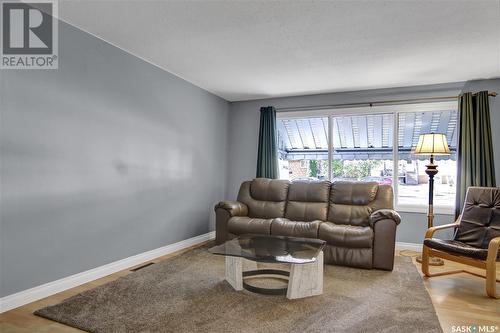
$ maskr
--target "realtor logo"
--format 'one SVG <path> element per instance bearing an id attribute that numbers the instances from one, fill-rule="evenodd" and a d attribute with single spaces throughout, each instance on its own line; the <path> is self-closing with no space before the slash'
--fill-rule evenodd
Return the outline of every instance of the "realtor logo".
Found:
<path id="1" fill-rule="evenodd" d="M 8 0 L 5 0 L 1 2 L 2 31 L 1 34 L 2 39 L 1 44 L 1 69 L 54 69 L 58 68 L 58 38 L 57 4 L 56 0 L 36 0 L 28 2 L 23 2 Z"/>

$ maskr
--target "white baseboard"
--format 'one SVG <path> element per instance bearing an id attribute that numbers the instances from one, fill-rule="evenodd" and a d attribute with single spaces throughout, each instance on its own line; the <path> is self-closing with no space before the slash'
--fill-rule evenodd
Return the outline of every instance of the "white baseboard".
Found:
<path id="1" fill-rule="evenodd" d="M 0 313 L 10 310 L 46 297 L 83 284 L 140 264 L 154 259 L 215 238 L 215 232 L 211 232 L 197 236 L 172 244 L 123 259 L 92 269 L 63 278 L 38 286 L 13 294 L 0 298 Z"/>
<path id="2" fill-rule="evenodd" d="M 422 250 L 422 244 L 415 243 L 397 242 L 396 243 L 396 249 L 399 250 L 410 250 L 418 252 L 421 252 Z"/>

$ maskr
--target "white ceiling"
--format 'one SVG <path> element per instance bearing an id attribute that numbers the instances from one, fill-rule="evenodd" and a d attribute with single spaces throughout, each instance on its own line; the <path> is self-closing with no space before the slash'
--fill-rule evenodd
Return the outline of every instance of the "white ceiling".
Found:
<path id="1" fill-rule="evenodd" d="M 418 0 L 328 1 L 85 1 L 66 0 L 60 2 L 59 14 L 62 19 L 111 43 L 230 101 L 316 93 L 452 82 L 484 78 L 500 77 L 500 0 L 438 1 Z"/>

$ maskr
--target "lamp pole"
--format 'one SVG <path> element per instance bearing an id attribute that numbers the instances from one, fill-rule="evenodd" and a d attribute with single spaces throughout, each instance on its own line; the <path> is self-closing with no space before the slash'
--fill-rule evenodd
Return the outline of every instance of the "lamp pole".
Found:
<path id="1" fill-rule="evenodd" d="M 434 227 L 433 226 L 433 221 L 434 217 L 433 208 L 433 203 L 434 181 L 434 176 L 438 173 L 437 166 L 434 162 L 434 155 L 430 154 L 430 163 L 426 165 L 426 169 L 425 171 L 426 173 L 429 177 L 429 185 L 428 206 L 428 216 L 427 214 L 428 222 L 428 228 Z"/>
<path id="2" fill-rule="evenodd" d="M 425 171 L 429 178 L 428 203 L 428 215 L 427 213 L 428 228 L 432 228 L 433 226 L 434 213 L 433 208 L 434 176 L 438 173 L 437 166 L 434 162 L 434 155 L 450 155 L 450 151 L 447 142 L 445 134 L 439 133 L 437 134 L 432 132 L 420 135 L 418 144 L 415 149 L 415 155 L 430 155 L 430 159 Z M 437 266 L 442 265 L 445 263 L 440 258 L 430 257 L 429 260 L 429 264 Z M 417 256 L 417 262 L 422 262 L 422 256 Z"/>
<path id="3" fill-rule="evenodd" d="M 428 222 L 428 228 L 433 227 L 433 221 L 434 217 L 433 208 L 433 203 L 434 181 L 434 177 L 438 172 L 437 166 L 434 162 L 434 156 L 432 153 L 430 156 L 430 162 L 426 166 L 425 172 L 429 177 L 429 184 L 428 207 L 428 212 L 427 216 Z M 444 265 L 444 261 L 439 258 L 433 257 L 429 257 L 429 265 L 435 266 L 439 266 Z M 422 262 L 422 257 L 423 256 L 419 255 L 416 260 L 420 263 Z"/>

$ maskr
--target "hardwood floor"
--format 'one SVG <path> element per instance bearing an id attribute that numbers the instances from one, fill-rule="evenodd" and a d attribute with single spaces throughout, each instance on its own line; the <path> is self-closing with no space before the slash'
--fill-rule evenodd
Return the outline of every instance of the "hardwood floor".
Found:
<path id="1" fill-rule="evenodd" d="M 458 274 L 447 276 L 424 279 L 424 283 L 431 297 L 444 332 L 452 332 L 452 326 L 493 326 L 495 330 L 486 332 L 500 332 L 500 300 L 495 300 L 487 297 L 485 293 L 485 280 L 468 274 Z M 4 313 L 0 315 L 0 333 L 49 332 L 82 332 L 82 331 L 33 315 L 32 312 L 42 307 L 59 302 L 66 298 L 129 274 L 131 270 L 125 270 L 57 294 Z M 203 245 L 201 244 L 172 254 L 158 258 L 152 261 L 156 263 Z M 454 269 L 462 267 L 462 265 L 447 261 L 444 267 L 432 267 L 433 270 Z M 415 260 L 416 252 L 408 251 L 398 251 L 397 255 L 412 257 L 420 272 L 420 265 Z M 500 264 L 497 262 L 497 276 L 500 276 Z M 480 274 L 480 270 L 475 270 Z"/>
<path id="2" fill-rule="evenodd" d="M 459 274 L 428 278 L 424 278 L 424 283 L 430 295 L 442 327 L 444 332 L 452 332 L 452 326 L 493 326 L 493 330 L 485 331 L 486 332 L 500 332 L 500 300 L 496 300 L 491 298 L 486 295 L 485 279 L 464 273 Z M 485 274 L 484 270 L 445 260 L 445 265 L 436 267 L 431 265 L 431 272 L 435 272 L 466 268 L 471 271 L 483 275 Z M 416 262 L 415 258 L 418 253 L 411 251 L 398 251 L 398 255 L 412 256 L 415 264 L 421 273 L 420 264 Z M 496 263 L 497 267 L 497 278 L 500 278 L 500 263 Z"/>

